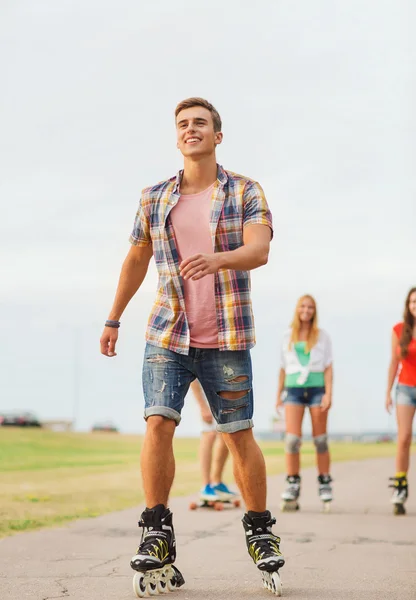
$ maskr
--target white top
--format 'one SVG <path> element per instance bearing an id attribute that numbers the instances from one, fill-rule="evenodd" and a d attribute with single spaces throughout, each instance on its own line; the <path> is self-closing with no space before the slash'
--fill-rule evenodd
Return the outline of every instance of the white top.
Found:
<path id="1" fill-rule="evenodd" d="M 333 359 L 332 354 L 332 345 L 329 335 L 323 330 L 319 328 L 319 335 L 318 340 L 311 350 L 309 364 L 303 367 L 300 362 L 292 343 L 289 347 L 292 330 L 290 329 L 284 334 L 281 352 L 281 366 L 287 375 L 300 373 L 297 383 L 302 386 L 306 381 L 310 372 L 321 373 L 332 364 Z"/>

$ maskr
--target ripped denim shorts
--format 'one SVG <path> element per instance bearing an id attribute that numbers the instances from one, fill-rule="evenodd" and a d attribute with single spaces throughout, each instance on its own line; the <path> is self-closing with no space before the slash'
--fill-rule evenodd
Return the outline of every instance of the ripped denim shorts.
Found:
<path id="1" fill-rule="evenodd" d="M 251 356 L 249 350 L 235 351 L 222 351 L 215 349 L 190 348 L 189 355 L 183 355 L 148 343 L 145 349 L 142 380 L 145 403 L 144 419 L 155 414 L 174 420 L 179 424 L 186 394 L 192 381 L 198 379 L 205 392 L 212 413 L 217 423 L 217 432 L 232 433 L 253 427 L 253 401 Z M 221 392 L 245 392 L 240 398 L 231 400 L 222 397 Z"/>

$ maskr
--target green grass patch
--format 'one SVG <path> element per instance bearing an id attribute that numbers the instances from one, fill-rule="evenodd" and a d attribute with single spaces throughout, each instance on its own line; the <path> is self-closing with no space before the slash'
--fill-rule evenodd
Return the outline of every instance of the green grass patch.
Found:
<path id="1" fill-rule="evenodd" d="M 88 434 L 55 432 L 45 430 L 13 429 L 0 428 L 0 537 L 20 532 L 64 524 L 74 519 L 91 517 L 140 504 L 144 500 L 139 471 L 139 458 L 142 440 L 139 436 L 99 433 Z M 172 495 L 186 495 L 198 492 L 201 486 L 198 459 L 198 439 L 176 438 L 175 443 L 177 469 Z M 331 443 L 332 460 L 339 461 L 394 456 L 396 446 L 392 443 L 376 444 L 342 443 Z M 284 444 L 279 441 L 260 442 L 264 454 L 269 475 L 284 472 Z M 312 443 L 304 443 L 302 447 L 302 467 L 312 466 L 315 462 L 315 451 Z M 225 480 L 232 481 L 230 460 L 226 466 Z"/>

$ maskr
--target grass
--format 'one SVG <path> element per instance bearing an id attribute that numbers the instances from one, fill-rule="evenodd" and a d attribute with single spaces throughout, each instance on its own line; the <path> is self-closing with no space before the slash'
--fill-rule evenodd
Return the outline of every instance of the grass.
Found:
<path id="1" fill-rule="evenodd" d="M 9 429 L 0 428 L 0 537 L 49 526 L 59 525 L 78 518 L 91 517 L 140 504 L 144 499 L 139 473 L 139 457 L 142 440 L 138 435 L 60 433 L 44 430 Z M 186 495 L 194 493 L 200 488 L 200 477 L 197 457 L 198 439 L 176 438 L 175 443 L 175 453 L 177 461 L 177 472 L 172 495 Z M 395 444 L 332 443 L 331 447 L 332 459 L 338 461 L 393 456 L 395 452 Z M 265 456 L 268 475 L 284 472 L 284 450 L 282 442 L 268 441 L 260 443 Z M 314 449 L 311 443 L 305 443 L 302 448 L 302 467 L 313 466 L 315 459 Z M 231 480 L 231 464 L 227 464 L 225 480 Z"/>

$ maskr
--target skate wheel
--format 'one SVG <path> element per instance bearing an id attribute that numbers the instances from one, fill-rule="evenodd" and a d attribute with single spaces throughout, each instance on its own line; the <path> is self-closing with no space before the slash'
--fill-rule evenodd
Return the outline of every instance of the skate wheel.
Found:
<path id="1" fill-rule="evenodd" d="M 407 513 L 403 504 L 394 504 L 394 515 L 403 515 Z"/>
<path id="2" fill-rule="evenodd" d="M 280 504 L 280 508 L 281 512 L 292 512 L 297 511 L 300 509 L 300 505 L 298 503 L 288 502 L 282 501 Z"/>
<path id="3" fill-rule="evenodd" d="M 167 585 L 165 579 L 162 579 L 157 582 L 157 590 L 159 594 L 162 594 L 167 593 L 168 589 L 167 590 Z"/>
<path id="4" fill-rule="evenodd" d="M 233 502 L 233 504 L 235 508 L 239 508 L 241 503 L 240 504 L 240 500 L 236 499 Z"/>
<path id="5" fill-rule="evenodd" d="M 216 511 L 222 511 L 224 507 L 223 503 L 221 502 L 215 502 L 213 506 Z"/>
<path id="6" fill-rule="evenodd" d="M 137 597 L 145 597 L 146 595 L 146 586 L 144 582 L 144 578 L 143 574 L 139 573 L 134 574 L 133 583 L 133 589 Z"/>
<path id="7" fill-rule="evenodd" d="M 189 505 L 189 509 L 192 510 L 196 510 L 198 507 L 197 503 L 193 502 Z"/>
<path id="8" fill-rule="evenodd" d="M 330 502 L 324 502 L 323 505 L 323 512 L 326 513 L 330 513 L 331 509 Z"/>
<path id="9" fill-rule="evenodd" d="M 173 592 L 176 588 L 176 580 L 175 576 L 174 576 L 170 578 L 167 583 L 167 588 L 169 592 Z"/>
<path id="10" fill-rule="evenodd" d="M 277 596 L 281 596 L 282 594 L 282 585 L 279 574 L 278 572 L 273 572 L 271 575 L 272 585 L 272 589 L 271 591 Z"/>
<path id="11" fill-rule="evenodd" d="M 156 582 L 149 582 L 146 587 L 149 595 L 150 596 L 158 595 L 159 594 L 158 587 Z"/>

